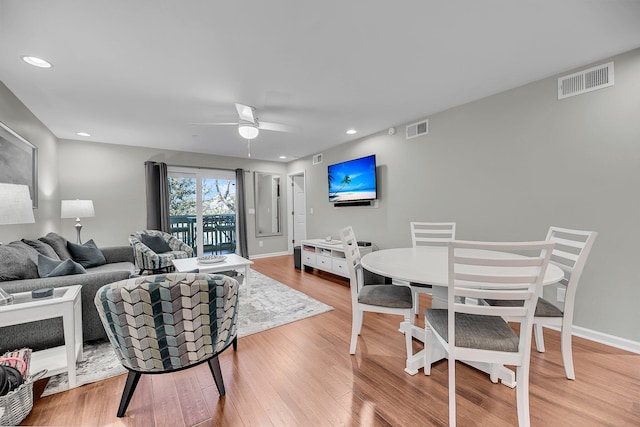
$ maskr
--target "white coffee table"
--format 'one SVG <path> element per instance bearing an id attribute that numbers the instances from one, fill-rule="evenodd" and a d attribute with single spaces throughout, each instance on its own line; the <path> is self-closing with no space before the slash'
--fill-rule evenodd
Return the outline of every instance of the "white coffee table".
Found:
<path id="1" fill-rule="evenodd" d="M 76 285 L 65 287 L 55 288 L 53 296 L 39 299 L 33 299 L 30 292 L 14 293 L 14 300 L 12 304 L 0 306 L 0 327 L 59 317 L 63 318 L 64 339 L 65 345 L 58 347 L 32 353 L 29 371 L 33 374 L 43 369 L 48 370 L 44 377 L 49 377 L 67 371 L 69 380 L 69 388 L 76 387 L 76 362 L 83 360 L 82 346 L 83 340 L 82 330 L 81 285 Z"/>
<path id="2" fill-rule="evenodd" d="M 178 272 L 191 272 L 197 270 L 201 273 L 213 273 L 232 270 L 241 270 L 244 275 L 244 282 L 247 289 L 247 295 L 249 295 L 251 290 L 250 267 L 253 262 L 236 254 L 225 254 L 226 257 L 224 261 L 211 264 L 199 263 L 196 257 L 179 259 L 173 260 L 174 266 Z"/>

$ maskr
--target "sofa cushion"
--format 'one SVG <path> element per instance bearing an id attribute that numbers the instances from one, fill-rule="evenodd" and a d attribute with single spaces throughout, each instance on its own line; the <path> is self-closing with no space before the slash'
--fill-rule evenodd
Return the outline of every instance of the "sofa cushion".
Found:
<path id="1" fill-rule="evenodd" d="M 55 260 L 61 260 L 57 254 L 53 248 L 48 244 L 40 240 L 36 240 L 22 239 L 21 241 L 35 249 L 38 253 Z"/>
<path id="2" fill-rule="evenodd" d="M 66 260 L 58 260 L 39 254 L 38 259 L 38 272 L 41 277 L 54 277 L 78 274 L 85 274 L 86 270 L 81 265 L 70 259 Z"/>
<path id="3" fill-rule="evenodd" d="M 156 253 L 164 253 L 169 252 L 172 250 L 168 243 L 164 240 L 162 236 L 158 235 L 142 234 L 141 239 L 142 243 L 148 247 Z"/>
<path id="4" fill-rule="evenodd" d="M 37 264 L 37 251 L 24 243 L 19 241 L 15 241 L 5 245 L 0 245 L 0 281 L 18 280 L 27 279 L 33 279 L 38 278 Z"/>
<path id="5" fill-rule="evenodd" d="M 61 260 L 72 259 L 71 254 L 67 248 L 67 240 L 63 237 L 55 233 L 51 232 L 45 236 L 37 239 L 51 246 Z"/>
<path id="6" fill-rule="evenodd" d="M 67 247 L 73 259 L 77 262 L 81 264 L 84 268 L 88 268 L 106 264 L 106 260 L 104 256 L 92 239 L 81 245 L 70 242 L 67 242 Z"/>

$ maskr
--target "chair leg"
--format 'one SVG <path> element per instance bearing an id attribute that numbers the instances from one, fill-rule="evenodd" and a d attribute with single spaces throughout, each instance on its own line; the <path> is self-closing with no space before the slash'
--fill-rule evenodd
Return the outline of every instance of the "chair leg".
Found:
<path id="1" fill-rule="evenodd" d="M 226 393 L 225 389 L 221 370 L 219 362 L 218 356 L 209 359 L 208 364 L 212 373 L 215 382 L 220 395 L 220 396 L 224 396 Z"/>
<path id="2" fill-rule="evenodd" d="M 534 323 L 534 333 L 537 351 L 540 352 L 545 352 L 544 337 L 543 332 L 543 328 L 542 324 L 538 323 Z"/>
<path id="3" fill-rule="evenodd" d="M 124 417 L 125 413 L 141 376 L 141 372 L 129 371 L 121 399 L 117 414 L 117 417 Z"/>
<path id="4" fill-rule="evenodd" d="M 236 351 L 237 351 L 237 345 L 238 347 L 237 340 L 238 342 L 237 336 L 236 336 L 233 341 L 232 344 L 233 350 Z"/>
<path id="5" fill-rule="evenodd" d="M 353 307 L 352 310 L 353 311 L 352 318 L 352 330 L 350 348 L 350 354 L 352 355 L 356 353 L 357 340 L 362 326 L 363 318 L 363 312 L 359 309 L 357 307 Z"/>
<path id="6" fill-rule="evenodd" d="M 434 338 L 433 333 L 429 326 L 427 324 L 425 327 L 424 346 L 423 367 L 425 375 L 430 375 L 430 372 L 432 361 L 433 342 Z"/>
<path id="7" fill-rule="evenodd" d="M 525 365 L 516 367 L 516 384 L 517 404 L 518 422 L 519 427 L 530 427 L 529 398 L 529 370 L 528 363 Z"/>
<path id="8" fill-rule="evenodd" d="M 455 374 L 455 358 L 451 357 L 451 354 L 449 353 L 448 363 L 449 389 L 449 427 L 456 427 L 456 397 Z"/>
<path id="9" fill-rule="evenodd" d="M 572 353 L 572 341 L 571 326 L 562 324 L 561 333 L 561 350 L 564 367 L 567 378 L 571 380 L 575 380 L 575 376 L 573 360 Z"/>

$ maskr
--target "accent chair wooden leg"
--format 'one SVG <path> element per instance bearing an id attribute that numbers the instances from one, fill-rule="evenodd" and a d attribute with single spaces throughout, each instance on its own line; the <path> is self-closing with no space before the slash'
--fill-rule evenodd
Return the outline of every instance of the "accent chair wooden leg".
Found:
<path id="1" fill-rule="evenodd" d="M 218 356 L 209 359 L 208 364 L 212 373 L 215 382 L 219 392 L 220 396 L 224 396 L 226 393 L 225 389 L 221 370 L 219 362 Z"/>
<path id="2" fill-rule="evenodd" d="M 129 371 L 118 410 L 117 417 L 124 417 L 125 413 L 141 376 L 141 372 Z"/>

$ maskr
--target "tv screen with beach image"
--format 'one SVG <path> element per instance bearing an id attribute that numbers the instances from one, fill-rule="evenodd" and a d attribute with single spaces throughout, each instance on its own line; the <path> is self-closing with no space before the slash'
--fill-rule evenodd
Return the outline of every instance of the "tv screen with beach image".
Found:
<path id="1" fill-rule="evenodd" d="M 377 198 L 376 174 L 376 162 L 375 155 L 360 158 L 328 166 L 328 189 L 330 202 L 345 202 L 350 201 L 373 200 Z"/>

